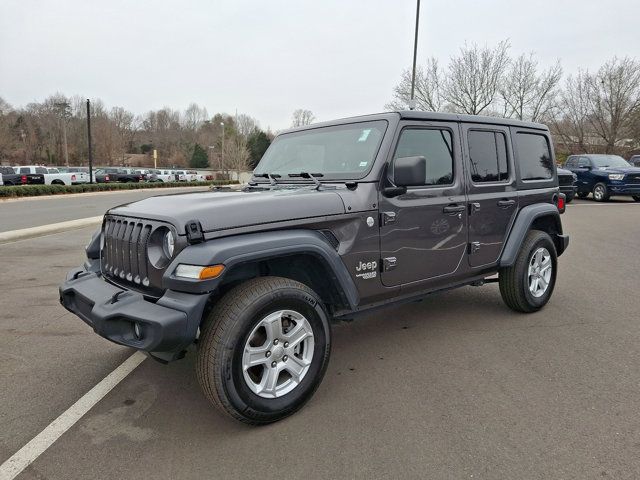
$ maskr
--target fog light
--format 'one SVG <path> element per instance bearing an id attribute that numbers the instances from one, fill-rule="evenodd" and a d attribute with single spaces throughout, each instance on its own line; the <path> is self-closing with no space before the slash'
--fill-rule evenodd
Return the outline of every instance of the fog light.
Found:
<path id="1" fill-rule="evenodd" d="M 133 325 L 134 331 L 135 339 L 140 340 L 142 339 L 142 329 L 139 323 L 138 322 L 134 322 L 134 327 Z"/>

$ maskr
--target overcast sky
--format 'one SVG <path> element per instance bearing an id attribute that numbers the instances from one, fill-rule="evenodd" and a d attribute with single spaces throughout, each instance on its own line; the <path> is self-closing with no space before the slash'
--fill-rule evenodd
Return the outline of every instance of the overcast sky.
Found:
<path id="1" fill-rule="evenodd" d="M 411 64 L 416 0 L 231 1 L 163 0 L 2 0 L 0 7 L 0 96 L 16 107 L 38 101 L 55 92 L 102 99 L 108 107 L 119 105 L 138 113 L 167 106 L 183 110 L 192 101 L 206 107 L 209 112 L 247 113 L 257 118 L 263 128 L 281 129 L 289 126 L 294 108 L 311 109 L 319 120 L 380 111 L 389 100 L 402 70 Z M 512 53 L 535 52 L 543 65 L 549 65 L 560 59 L 566 73 L 582 68 L 595 69 L 612 55 L 640 57 L 640 0 L 565 0 L 520 2 L 511 0 L 422 0 L 421 22 L 418 60 L 434 55 L 444 63 L 465 41 L 491 45 L 510 38 Z"/>

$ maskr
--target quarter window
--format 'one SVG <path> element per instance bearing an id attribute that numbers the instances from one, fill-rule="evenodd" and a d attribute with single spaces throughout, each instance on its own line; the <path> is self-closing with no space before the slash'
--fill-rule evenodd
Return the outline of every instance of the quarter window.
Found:
<path id="1" fill-rule="evenodd" d="M 553 175 L 553 161 L 548 141 L 546 137 L 540 134 L 524 133 L 516 133 L 516 145 L 518 152 L 518 158 L 520 169 L 520 173 L 522 180 L 544 180 L 551 179 Z"/>
<path id="2" fill-rule="evenodd" d="M 448 185 L 453 183 L 453 157 L 452 136 L 450 131 L 442 129 L 410 129 L 403 130 L 395 153 L 394 158 L 398 158 L 416 156 L 422 156 L 427 160 L 426 176 L 424 185 Z"/>
<path id="3" fill-rule="evenodd" d="M 506 137 L 502 132 L 484 131 L 478 131 L 472 130 L 468 132 L 468 142 L 469 148 L 471 176 L 473 181 L 478 183 L 487 182 L 496 182 L 503 181 L 508 179 L 508 166 L 506 148 Z"/>

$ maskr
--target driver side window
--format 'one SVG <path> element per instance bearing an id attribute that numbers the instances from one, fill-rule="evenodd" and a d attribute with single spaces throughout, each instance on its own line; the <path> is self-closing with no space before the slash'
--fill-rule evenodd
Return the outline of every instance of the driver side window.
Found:
<path id="1" fill-rule="evenodd" d="M 578 168 L 590 167 L 591 166 L 590 162 L 587 158 L 583 157 L 580 157 L 579 161 L 578 159 Z"/>
<path id="2" fill-rule="evenodd" d="M 441 129 L 407 128 L 402 131 L 393 159 L 405 157 L 420 156 L 426 158 L 426 176 L 424 186 L 452 185 L 453 181 L 453 157 L 452 136 L 449 130 Z"/>

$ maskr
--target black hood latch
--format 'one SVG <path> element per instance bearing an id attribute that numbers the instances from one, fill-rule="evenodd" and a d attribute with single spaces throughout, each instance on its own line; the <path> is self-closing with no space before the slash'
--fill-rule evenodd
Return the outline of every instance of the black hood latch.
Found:
<path id="1" fill-rule="evenodd" d="M 204 242 L 204 233 L 201 225 L 199 221 L 192 220 L 186 223 L 186 233 L 189 244 L 195 244 Z"/>

